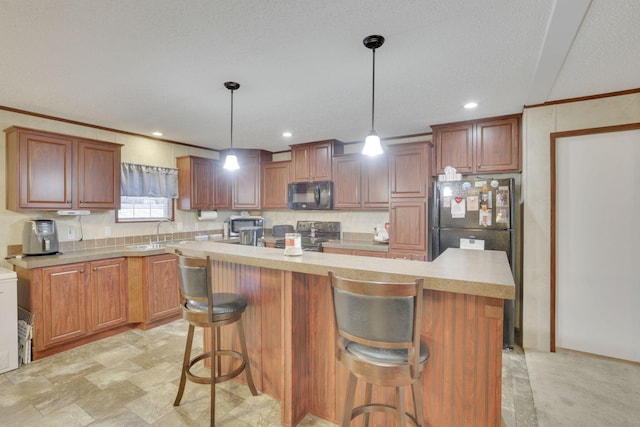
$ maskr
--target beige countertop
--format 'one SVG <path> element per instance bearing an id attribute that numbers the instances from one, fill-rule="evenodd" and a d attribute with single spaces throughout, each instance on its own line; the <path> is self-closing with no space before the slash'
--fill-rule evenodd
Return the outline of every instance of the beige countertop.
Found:
<path id="1" fill-rule="evenodd" d="M 424 285 L 426 289 L 506 299 L 515 299 L 515 288 L 512 273 L 505 253 L 501 251 L 480 251 L 456 249 L 449 249 L 433 262 L 414 261 L 314 252 L 305 252 L 300 256 L 285 256 L 282 249 L 235 245 L 229 245 L 208 241 L 190 242 L 180 245 L 180 250 L 186 255 L 203 257 L 208 256 L 215 260 L 251 266 L 325 276 L 330 269 L 345 277 L 385 281 L 409 281 L 422 276 L 425 280 Z"/>
<path id="2" fill-rule="evenodd" d="M 30 269 L 75 263 L 80 262 L 88 262 L 103 259 L 122 257 L 140 257 L 156 255 L 167 253 L 168 249 L 170 252 L 186 243 L 182 242 L 180 243 L 163 243 L 162 247 L 153 248 L 145 244 L 137 244 L 72 251 L 56 255 L 26 256 L 20 256 L 7 259 L 7 262 L 15 266 L 26 269 Z M 238 238 L 229 238 L 227 239 L 220 239 L 208 240 L 228 244 L 232 244 L 240 242 Z"/>
<path id="3" fill-rule="evenodd" d="M 478 251 L 455 249 L 449 249 L 433 262 L 412 261 L 314 252 L 304 252 L 302 256 L 285 256 L 282 249 L 267 248 L 230 244 L 235 243 L 237 239 L 226 240 L 190 241 L 177 244 L 168 244 L 164 247 L 148 249 L 139 249 L 137 245 L 83 250 L 58 255 L 12 258 L 6 261 L 16 266 L 28 269 L 91 261 L 108 258 L 146 256 L 157 255 L 173 251 L 178 247 L 185 255 L 200 256 L 209 256 L 213 259 L 252 266 L 319 275 L 327 275 L 328 270 L 333 270 L 338 274 L 349 277 L 385 281 L 410 281 L 417 277 L 425 277 L 425 288 L 459 293 L 508 299 L 515 299 L 515 287 L 505 252 L 498 251 Z M 357 249 L 370 250 L 359 246 Z"/>

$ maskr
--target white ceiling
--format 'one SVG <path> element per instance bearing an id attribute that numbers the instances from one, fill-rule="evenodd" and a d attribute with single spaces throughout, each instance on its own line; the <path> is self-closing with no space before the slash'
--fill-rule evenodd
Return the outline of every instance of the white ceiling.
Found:
<path id="1" fill-rule="evenodd" d="M 387 41 L 376 53 L 375 129 L 383 137 L 430 132 L 430 124 L 521 112 L 524 105 L 631 89 L 640 88 L 640 0 L 520 0 L 261 0 L 52 0 L 0 0 L 0 105 L 145 135 L 160 129 L 164 139 L 217 149 L 229 148 L 230 93 L 222 84 L 229 79 L 242 84 L 234 94 L 234 147 L 283 151 L 291 144 L 334 138 L 347 142 L 362 140 L 370 130 L 372 53 L 361 42 L 366 35 L 381 34 Z M 463 110 L 462 105 L 472 99 L 480 104 L 474 111 Z M 280 135 L 286 129 L 294 133 L 289 140 Z"/>

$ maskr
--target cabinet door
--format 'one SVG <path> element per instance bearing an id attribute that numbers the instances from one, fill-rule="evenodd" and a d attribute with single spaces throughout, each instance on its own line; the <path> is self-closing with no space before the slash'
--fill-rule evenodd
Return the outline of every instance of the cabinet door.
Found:
<path id="1" fill-rule="evenodd" d="M 260 209 L 260 159 L 258 155 L 253 153 L 246 153 L 238 156 L 240 169 L 236 171 L 233 180 L 234 184 L 233 189 L 233 209 Z"/>
<path id="2" fill-rule="evenodd" d="M 86 335 L 88 331 L 87 323 L 86 292 L 90 276 L 86 270 L 86 263 L 78 263 L 61 266 L 43 268 L 43 319 L 39 323 L 43 331 L 43 343 L 45 347 L 73 340 Z"/>
<path id="3" fill-rule="evenodd" d="M 292 180 L 291 182 L 305 182 L 311 180 L 310 175 L 310 160 L 309 158 L 310 154 L 310 150 L 309 146 L 301 146 L 299 147 L 293 147 L 291 151 L 292 162 L 291 166 Z"/>
<path id="4" fill-rule="evenodd" d="M 205 210 L 213 208 L 214 190 L 213 160 L 202 158 L 193 157 L 191 160 L 191 174 L 190 178 L 191 182 L 191 198 L 190 209 L 203 209 Z"/>
<path id="5" fill-rule="evenodd" d="M 390 198 L 418 198 L 427 196 L 427 173 L 428 168 L 426 154 L 426 148 L 424 143 L 419 143 L 415 144 L 406 144 L 395 146 L 389 150 Z"/>
<path id="6" fill-rule="evenodd" d="M 454 125 L 434 127 L 433 135 L 436 147 L 437 156 L 436 167 L 436 173 L 443 174 L 446 166 L 450 166 L 455 167 L 458 173 L 470 173 L 474 171 L 473 157 L 474 153 L 473 148 L 474 144 L 473 139 L 473 131 L 474 127 L 473 123 L 467 123 Z"/>
<path id="7" fill-rule="evenodd" d="M 390 201 L 390 252 L 401 250 L 423 253 L 426 257 L 426 247 L 427 235 L 426 226 L 427 222 L 426 217 L 426 201 L 422 199 L 414 200 Z"/>
<path id="8" fill-rule="evenodd" d="M 386 154 L 374 157 L 362 157 L 361 164 L 362 204 L 363 208 L 389 208 L 389 171 L 388 158 Z"/>
<path id="9" fill-rule="evenodd" d="M 72 207 L 72 162 L 73 140 L 43 133 L 17 131 L 13 136 L 19 136 L 19 166 L 17 176 L 12 177 L 8 174 L 8 185 L 12 185 L 11 178 L 17 179 L 19 183 L 13 183 L 19 188 L 18 192 L 19 202 L 16 208 L 61 209 Z M 14 202 L 8 198 L 8 204 Z"/>
<path id="10" fill-rule="evenodd" d="M 112 144 L 95 141 L 79 140 L 77 146 L 77 195 L 74 201 L 75 207 L 87 209 L 118 209 L 120 205 L 120 179 L 121 175 L 120 164 L 120 146 Z"/>
<path id="11" fill-rule="evenodd" d="M 326 143 L 315 143 L 310 146 L 309 172 L 311 181 L 321 181 L 332 180 L 332 145 L 331 141 Z"/>
<path id="12" fill-rule="evenodd" d="M 261 189 L 262 201 L 262 208 L 288 208 L 288 185 L 290 178 L 290 161 L 266 163 L 261 165 L 262 169 Z"/>
<path id="13" fill-rule="evenodd" d="M 483 121 L 478 121 L 475 128 L 475 147 L 476 173 L 486 172 L 515 171 L 520 170 L 520 143 L 519 118 L 502 119 Z"/>
<path id="14" fill-rule="evenodd" d="M 170 254 L 163 254 L 165 255 L 150 256 L 145 259 L 146 311 L 146 320 L 153 320 L 163 318 L 180 312 L 180 296 L 178 279 L 177 274 L 177 256 Z"/>
<path id="15" fill-rule="evenodd" d="M 214 166 L 215 181 L 214 184 L 214 207 L 217 209 L 232 209 L 232 188 L 233 172 L 225 170 L 221 164 L 218 161 Z"/>
<path id="16" fill-rule="evenodd" d="M 334 206 L 336 209 L 345 208 L 361 208 L 362 204 L 361 189 L 361 160 L 359 154 L 338 156 L 333 158 L 334 181 Z"/>
<path id="17" fill-rule="evenodd" d="M 127 280 L 125 258 L 117 258 L 90 262 L 90 275 L 91 277 L 89 290 L 90 310 L 89 319 L 91 332 L 98 331 L 126 324 L 127 322 Z"/>

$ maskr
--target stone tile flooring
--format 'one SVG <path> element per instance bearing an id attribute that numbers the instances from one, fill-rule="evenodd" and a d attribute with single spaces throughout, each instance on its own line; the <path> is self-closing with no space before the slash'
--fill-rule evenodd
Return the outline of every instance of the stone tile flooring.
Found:
<path id="1" fill-rule="evenodd" d="M 209 387 L 188 382 L 181 406 L 172 406 L 176 394 L 187 328 L 187 324 L 180 320 L 146 331 L 136 329 L 36 361 L 19 369 L 0 375 L 0 425 L 5 426 L 202 426 L 209 424 Z M 216 426 L 227 427 L 263 427 L 280 426 L 280 403 L 264 394 L 253 397 L 246 386 L 231 381 L 217 386 Z M 517 426 L 537 426 L 536 416 L 524 353 L 519 349 L 503 352 L 503 425 L 508 427 Z M 303 427 L 326 427 L 335 425 L 309 415 L 299 425 Z M 193 343 L 202 343 L 201 335 L 197 335 Z"/>

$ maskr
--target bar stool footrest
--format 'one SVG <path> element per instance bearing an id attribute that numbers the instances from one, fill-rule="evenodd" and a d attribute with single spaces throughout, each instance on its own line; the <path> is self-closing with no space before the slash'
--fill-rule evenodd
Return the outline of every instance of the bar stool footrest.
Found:
<path id="1" fill-rule="evenodd" d="M 395 415 L 398 409 L 394 406 L 383 404 L 367 404 L 353 408 L 351 416 L 351 420 L 361 415 L 366 414 L 377 412 L 383 412 L 388 414 Z M 405 412 L 408 421 L 414 426 L 418 426 L 417 420 L 411 413 Z"/>
<path id="2" fill-rule="evenodd" d="M 215 383 L 222 383 L 235 377 L 242 373 L 246 365 L 246 360 L 242 354 L 233 350 L 220 350 L 215 353 L 215 357 L 222 356 L 229 356 L 241 360 L 241 364 L 230 372 L 223 375 L 217 376 L 215 378 Z M 191 381 L 198 384 L 211 384 L 210 376 L 200 376 L 192 373 L 191 368 L 199 362 L 212 357 L 212 352 L 206 352 L 195 357 L 190 360 L 186 372 L 187 378 Z"/>

